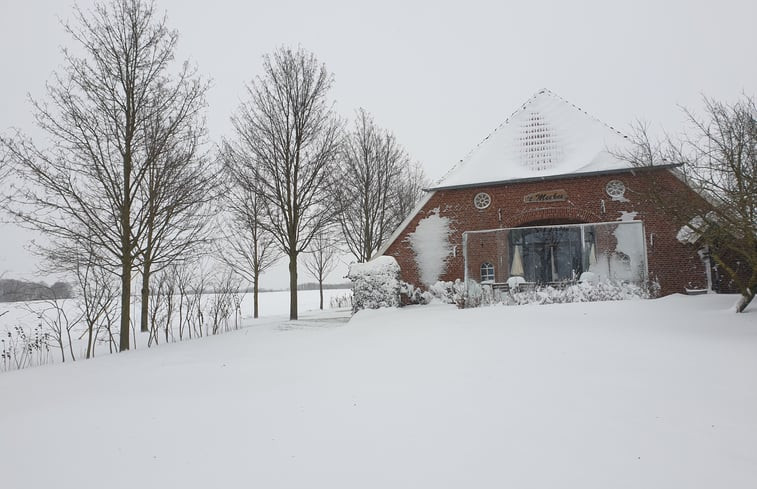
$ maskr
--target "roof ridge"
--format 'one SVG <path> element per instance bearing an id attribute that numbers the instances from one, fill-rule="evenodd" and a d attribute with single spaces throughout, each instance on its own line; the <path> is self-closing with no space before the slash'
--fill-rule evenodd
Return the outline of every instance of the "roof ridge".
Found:
<path id="1" fill-rule="evenodd" d="M 501 123 L 485 137 L 480 141 L 434 183 L 434 187 L 438 187 L 443 181 L 453 173 L 475 152 L 500 129 L 505 126 L 517 115 L 523 111 L 537 99 L 540 95 L 545 94 L 554 98 L 572 107 L 589 118 L 603 125 L 623 138 L 628 140 L 628 137 L 612 126 L 592 115 L 580 107 L 564 98 L 547 88 L 543 87 L 537 91 L 528 99 L 515 110 Z"/>
<path id="2" fill-rule="evenodd" d="M 580 107 L 548 89 L 544 88 L 536 93 L 538 94 L 545 92 L 554 97 L 571 106 L 588 117 L 603 125 L 625 139 L 629 138 L 613 126 L 603 121 Z"/>

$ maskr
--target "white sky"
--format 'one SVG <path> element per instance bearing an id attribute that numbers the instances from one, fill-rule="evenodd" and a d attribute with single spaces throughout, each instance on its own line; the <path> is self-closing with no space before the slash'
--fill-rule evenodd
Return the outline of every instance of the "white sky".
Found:
<path id="1" fill-rule="evenodd" d="M 244 84 L 260 72 L 261 56 L 283 44 L 300 45 L 314 52 L 336 76 L 332 95 L 341 114 L 348 118 L 358 106 L 368 109 L 380 125 L 393 131 L 412 156 L 423 164 L 429 177 L 437 179 L 542 86 L 546 87 L 623 132 L 636 118 L 652 122 L 658 131 L 680 132 L 683 119 L 678 105 L 699 109 L 701 94 L 732 101 L 743 92 L 755 94 L 757 87 L 757 29 L 757 2 L 748 0 L 636 1 L 445 2 L 377 1 L 269 1 L 265 2 L 157 0 L 158 8 L 167 10 L 170 25 L 181 33 L 178 60 L 191 59 L 214 84 L 209 96 L 208 124 L 213 141 L 230 134 L 229 117 L 243 95 Z M 61 63 L 60 46 L 72 46 L 57 20 L 70 18 L 72 2 L 57 0 L 0 0 L 0 132 L 16 126 L 36 137 L 26 97 L 44 98 L 44 83 Z M 8 276 L 29 276 L 36 260 L 22 248 L 31 235 L 5 223 L 0 228 L 3 237 L 0 270 Z M 268 278 L 264 286 L 277 287 L 287 284 L 283 270 Z M 82 0 L 79 4 L 85 8 L 93 2 Z"/>

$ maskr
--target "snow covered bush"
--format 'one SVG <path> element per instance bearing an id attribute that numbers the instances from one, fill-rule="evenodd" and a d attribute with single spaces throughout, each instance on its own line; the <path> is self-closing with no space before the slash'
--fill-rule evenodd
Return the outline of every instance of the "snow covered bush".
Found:
<path id="1" fill-rule="evenodd" d="M 493 303 L 491 289 L 487 287 L 483 287 L 473 280 L 467 284 L 459 278 L 452 282 L 439 281 L 432 285 L 429 290 L 420 294 L 421 300 L 412 303 L 425 304 L 435 301 L 447 304 L 455 304 L 459 308 L 466 308 L 477 307 L 483 304 L 489 304 Z"/>
<path id="2" fill-rule="evenodd" d="M 593 283 L 588 281 L 566 286 L 562 289 L 549 286 L 528 290 L 515 290 L 508 294 L 502 294 L 502 303 L 515 305 L 532 304 L 543 304 L 564 303 L 640 299 L 654 297 L 649 288 L 631 283 L 604 281 Z"/>
<path id="3" fill-rule="evenodd" d="M 399 277 L 400 267 L 392 256 L 380 256 L 366 263 L 354 263 L 350 265 L 349 272 L 347 276 L 353 283 L 353 313 L 363 309 L 374 309 L 384 307 L 400 307 L 400 293 L 401 285 Z"/>
<path id="4" fill-rule="evenodd" d="M 438 281 L 429 287 L 429 292 L 433 299 L 440 301 L 440 302 L 450 304 L 455 302 L 455 282 L 445 281 Z"/>
<path id="5" fill-rule="evenodd" d="M 490 287 L 483 287 L 475 281 L 471 281 L 467 284 L 459 279 L 454 282 L 439 281 L 430 286 L 428 290 L 424 290 L 403 282 L 402 287 L 402 294 L 407 297 L 407 303 L 423 305 L 428 304 L 435 301 L 447 304 L 455 304 L 459 308 L 470 308 L 493 303 L 491 291 Z"/>
<path id="6" fill-rule="evenodd" d="M 411 284 L 403 282 L 401 290 L 402 294 L 407 298 L 407 303 L 412 304 L 428 304 L 432 302 L 440 302 L 446 304 L 456 304 L 459 308 L 470 307 L 465 305 L 468 297 L 467 289 L 463 281 L 458 279 L 453 282 L 449 281 L 438 281 L 425 290 L 418 288 Z"/>
<path id="7" fill-rule="evenodd" d="M 344 294 L 338 295 L 331 297 L 330 302 L 330 309 L 338 309 L 351 308 L 353 305 L 353 294 L 349 292 Z"/>
<path id="8" fill-rule="evenodd" d="M 412 284 L 402 281 L 400 285 L 401 304 L 406 305 L 424 305 L 430 303 L 434 297 L 429 292 Z"/>
<path id="9" fill-rule="evenodd" d="M 644 299 L 657 297 L 659 293 L 659 284 L 652 282 L 641 285 L 623 282 L 597 281 L 587 276 L 585 281 L 563 287 L 556 287 L 548 286 L 532 288 L 520 288 L 513 287 L 509 291 L 495 290 L 488 286 L 471 281 L 467 287 L 460 287 L 459 300 L 455 300 L 459 307 L 467 308 L 495 304 L 513 305 L 587 302 L 638 299 Z"/>

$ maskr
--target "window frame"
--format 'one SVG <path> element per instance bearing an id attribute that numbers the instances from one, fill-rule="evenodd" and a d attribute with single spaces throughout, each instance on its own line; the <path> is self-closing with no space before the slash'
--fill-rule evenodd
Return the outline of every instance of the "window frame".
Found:
<path id="1" fill-rule="evenodd" d="M 495 270 L 494 266 L 491 262 L 485 261 L 480 265 L 480 271 L 481 283 L 495 283 Z M 485 272 L 487 278 L 485 278 Z"/>

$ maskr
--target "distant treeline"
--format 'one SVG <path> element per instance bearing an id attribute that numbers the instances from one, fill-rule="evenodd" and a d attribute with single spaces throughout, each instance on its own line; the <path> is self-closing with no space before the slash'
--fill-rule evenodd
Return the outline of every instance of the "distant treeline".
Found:
<path id="1" fill-rule="evenodd" d="M 352 287 L 351 281 L 346 283 L 334 284 L 323 284 L 323 289 L 351 289 Z M 298 290 L 319 290 L 319 283 L 306 283 L 298 285 Z"/>
<path id="2" fill-rule="evenodd" d="M 49 286 L 42 282 L 34 282 L 12 279 L 0 279 L 0 302 L 11 302 L 73 298 L 73 292 L 72 287 L 66 282 L 59 281 Z"/>
<path id="3" fill-rule="evenodd" d="M 59 281 L 49 286 L 43 282 L 35 282 L 12 279 L 0 279 L 0 303 L 5 302 L 13 302 L 72 298 L 74 294 L 71 285 L 65 282 Z M 351 289 L 351 283 L 330 284 L 323 284 L 323 289 Z M 319 286 L 318 283 L 305 283 L 298 285 L 298 290 L 318 290 Z M 270 292 L 288 289 L 261 289 L 261 292 Z M 241 292 L 252 292 L 252 288 L 243 288 Z"/>
<path id="4" fill-rule="evenodd" d="M 349 281 L 344 283 L 330 284 L 323 284 L 323 289 L 351 289 L 352 285 Z M 305 283 L 298 285 L 298 290 L 319 290 L 319 283 Z M 279 291 L 288 290 L 288 288 L 284 289 L 269 289 L 261 288 L 259 292 L 272 292 Z M 252 292 L 252 288 L 243 289 L 244 292 Z"/>

